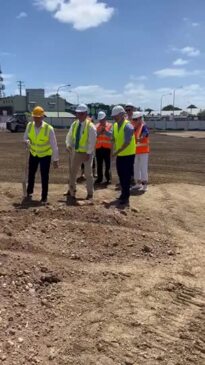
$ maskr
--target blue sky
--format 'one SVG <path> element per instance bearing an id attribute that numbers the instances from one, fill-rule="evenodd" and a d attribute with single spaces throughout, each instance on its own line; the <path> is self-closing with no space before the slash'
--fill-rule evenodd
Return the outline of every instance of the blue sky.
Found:
<path id="1" fill-rule="evenodd" d="M 176 89 L 176 105 L 184 107 L 191 103 L 205 108 L 205 46 L 204 42 L 205 26 L 205 0 L 24 0 L 0 0 L 1 19 L 0 24 L 0 63 L 4 74 L 6 86 L 6 96 L 17 92 L 16 80 L 23 80 L 27 88 L 38 87 L 45 88 L 47 94 L 55 93 L 59 85 L 70 83 L 73 93 L 62 89 L 60 93 L 72 102 L 76 102 L 76 92 L 80 97 L 80 102 L 94 102 L 117 103 L 130 101 L 139 106 L 159 109 L 161 95 L 170 94 Z M 172 95 L 163 96 L 163 104 L 172 103 Z"/>

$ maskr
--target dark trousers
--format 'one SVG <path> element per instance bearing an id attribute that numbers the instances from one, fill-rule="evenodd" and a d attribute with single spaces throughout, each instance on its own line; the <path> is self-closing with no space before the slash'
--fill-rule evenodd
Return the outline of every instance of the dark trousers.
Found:
<path id="1" fill-rule="evenodd" d="M 42 157 L 40 158 L 36 156 L 35 157 L 31 154 L 30 153 L 29 160 L 29 166 L 28 181 L 27 194 L 29 195 L 33 194 L 35 180 L 35 176 L 38 168 L 39 163 L 40 165 L 41 180 L 42 186 L 42 197 L 41 195 L 42 200 L 46 200 L 47 199 L 48 189 L 49 177 L 49 173 L 51 161 L 51 156 Z"/>
<path id="2" fill-rule="evenodd" d="M 105 177 L 107 182 L 109 182 L 111 179 L 110 173 L 111 155 L 111 150 L 108 148 L 99 148 L 97 149 L 96 150 L 97 169 L 97 176 L 99 181 L 101 182 L 103 179 L 103 163 L 105 163 Z"/>
<path id="3" fill-rule="evenodd" d="M 127 200 L 125 199 L 129 199 L 130 193 L 130 185 L 133 168 L 134 163 L 135 155 L 130 155 L 128 156 L 117 156 L 116 163 L 117 172 L 119 177 L 121 188 L 121 198 Z"/>

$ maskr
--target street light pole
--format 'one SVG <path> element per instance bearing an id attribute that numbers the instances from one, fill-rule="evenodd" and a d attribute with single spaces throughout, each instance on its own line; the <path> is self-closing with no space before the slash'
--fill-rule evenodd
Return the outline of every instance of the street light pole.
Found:
<path id="1" fill-rule="evenodd" d="M 59 119 L 59 90 L 62 88 L 68 87 L 72 86 L 69 84 L 65 84 L 67 85 L 62 85 L 58 87 L 57 92 L 57 115 Z"/>
<path id="2" fill-rule="evenodd" d="M 175 116 L 175 93 L 176 89 L 174 89 L 173 92 L 173 120 Z"/>
<path id="3" fill-rule="evenodd" d="M 163 97 L 170 95 L 172 95 L 172 93 L 166 93 L 168 94 L 164 94 L 161 96 L 160 109 L 160 116 L 162 116 L 162 105 Z"/>
<path id="4" fill-rule="evenodd" d="M 182 86 L 179 87 L 174 89 L 173 92 L 173 118 L 174 120 L 175 112 L 175 94 L 177 89 L 181 89 L 184 87 Z"/>

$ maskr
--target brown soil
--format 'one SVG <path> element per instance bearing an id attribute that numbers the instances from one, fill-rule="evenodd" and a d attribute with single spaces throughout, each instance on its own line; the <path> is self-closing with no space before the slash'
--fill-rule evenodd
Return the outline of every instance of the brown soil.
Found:
<path id="1" fill-rule="evenodd" d="M 0 187 L 0 363 L 8 365 L 52 364 L 57 365 L 201 365 L 205 365 L 205 241 L 204 218 L 205 205 L 204 162 L 204 141 L 152 134 L 152 154 L 150 166 L 150 189 L 145 195 L 132 196 L 130 207 L 120 211 L 112 201 L 117 195 L 113 185 L 106 189 L 96 191 L 94 204 L 84 202 L 85 186 L 78 185 L 79 206 L 69 206 L 63 196 L 66 180 L 66 159 L 64 155 L 58 172 L 52 172 L 49 205 L 44 207 L 38 203 L 41 186 L 37 185 L 33 204 L 21 204 L 21 177 L 23 165 L 18 156 L 23 156 L 20 146 L 21 135 L 2 133 L 0 144 L 1 181 Z M 62 150 L 65 131 L 58 134 Z"/>

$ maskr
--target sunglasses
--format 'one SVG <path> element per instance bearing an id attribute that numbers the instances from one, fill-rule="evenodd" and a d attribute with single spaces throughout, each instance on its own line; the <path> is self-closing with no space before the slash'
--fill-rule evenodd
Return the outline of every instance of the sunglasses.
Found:
<path id="1" fill-rule="evenodd" d="M 127 113 L 128 112 L 134 111 L 131 109 L 125 109 Z"/>

